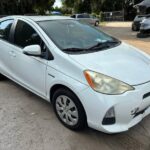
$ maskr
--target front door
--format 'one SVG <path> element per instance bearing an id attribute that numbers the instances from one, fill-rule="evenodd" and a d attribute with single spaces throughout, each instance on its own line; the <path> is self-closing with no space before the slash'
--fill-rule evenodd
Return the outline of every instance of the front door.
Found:
<path id="1" fill-rule="evenodd" d="M 43 42 L 40 37 L 34 29 L 27 23 L 23 21 L 19 20 L 18 20 L 15 31 L 14 36 L 14 45 L 12 45 L 12 49 L 14 49 L 11 51 L 13 55 L 12 55 L 10 60 L 11 60 L 13 71 L 13 76 L 17 82 L 18 82 L 35 92 L 44 97 L 46 96 L 45 84 L 46 70 L 47 64 L 47 60 L 43 58 L 37 57 L 28 56 L 24 54 L 23 53 L 23 48 L 30 45 L 40 45 L 43 51 L 44 48 L 43 43 Z"/>

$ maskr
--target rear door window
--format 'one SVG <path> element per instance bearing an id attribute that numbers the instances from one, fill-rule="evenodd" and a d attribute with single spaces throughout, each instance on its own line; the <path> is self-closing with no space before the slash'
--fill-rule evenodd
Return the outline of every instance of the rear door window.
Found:
<path id="1" fill-rule="evenodd" d="M 8 41 L 9 41 L 11 27 L 13 23 L 13 20 L 5 20 L 7 21 L 0 22 L 0 39 L 2 39 Z"/>

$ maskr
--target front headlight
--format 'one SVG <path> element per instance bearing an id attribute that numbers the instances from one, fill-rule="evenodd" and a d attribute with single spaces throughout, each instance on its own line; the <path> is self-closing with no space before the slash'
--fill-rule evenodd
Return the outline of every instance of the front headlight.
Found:
<path id="1" fill-rule="evenodd" d="M 91 88 L 100 93 L 112 95 L 117 95 L 122 94 L 128 91 L 134 90 L 134 87 L 131 86 L 125 83 L 118 80 L 102 74 L 100 73 L 95 73 L 97 72 L 86 70 L 88 71 L 84 71 L 84 74 L 87 81 L 91 87 Z"/>

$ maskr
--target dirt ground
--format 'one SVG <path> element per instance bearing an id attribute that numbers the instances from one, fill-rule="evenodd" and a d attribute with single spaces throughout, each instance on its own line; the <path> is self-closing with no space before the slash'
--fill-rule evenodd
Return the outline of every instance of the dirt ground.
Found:
<path id="1" fill-rule="evenodd" d="M 118 22 L 109 22 L 111 23 L 107 23 L 101 26 L 101 29 L 106 32 L 121 40 L 123 40 L 123 41 L 132 45 L 150 54 L 150 37 L 141 39 L 136 37 L 137 33 L 138 32 L 135 32 L 131 31 L 131 27 L 132 23 L 130 22 L 124 22 L 126 23 Z"/>
<path id="2" fill-rule="evenodd" d="M 80 132 L 73 132 L 67 129 L 61 125 L 55 116 L 51 105 L 40 98 L 21 87 L 9 80 L 0 82 L 0 150 L 150 150 L 150 116 L 144 119 L 141 123 L 136 126 L 132 128 L 127 132 L 119 134 L 112 135 L 108 135 L 88 128 L 84 131 Z M 150 49 L 150 39 L 145 39 L 143 40 L 135 38 L 135 33 L 131 32 L 129 27 L 130 23 L 127 23 L 121 26 L 119 23 L 115 25 L 113 24 L 109 24 L 106 26 L 101 28 L 105 31 L 122 39 L 127 42 L 136 46 L 142 49 L 148 53 Z"/>

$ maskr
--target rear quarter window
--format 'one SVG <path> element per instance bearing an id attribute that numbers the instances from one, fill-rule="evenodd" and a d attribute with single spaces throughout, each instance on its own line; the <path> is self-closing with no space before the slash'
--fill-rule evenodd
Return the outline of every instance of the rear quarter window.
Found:
<path id="1" fill-rule="evenodd" d="M 13 23 L 13 20 L 8 20 L 0 22 L 0 39 L 2 39 L 8 41 L 9 41 L 10 33 L 11 28 Z"/>

